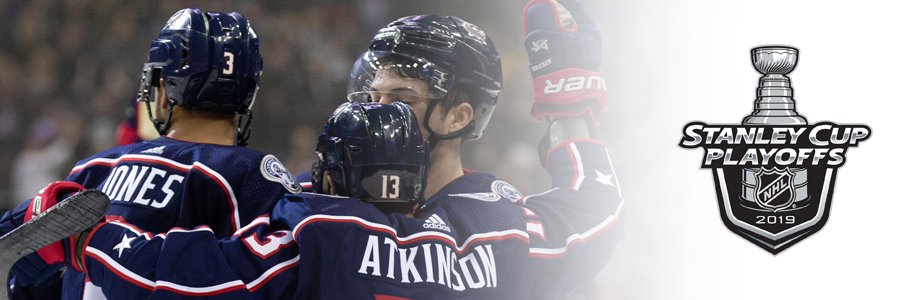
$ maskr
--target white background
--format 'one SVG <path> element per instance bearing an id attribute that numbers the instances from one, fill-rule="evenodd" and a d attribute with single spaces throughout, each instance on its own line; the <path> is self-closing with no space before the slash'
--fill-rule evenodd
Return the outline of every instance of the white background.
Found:
<path id="1" fill-rule="evenodd" d="M 904 220 L 904 198 L 901 194 L 902 165 L 900 155 L 904 113 L 901 109 L 904 62 L 904 6 L 887 1 L 662 1 L 586 1 L 604 33 L 604 64 L 610 95 L 607 125 L 611 136 L 608 141 L 627 203 L 624 219 L 627 231 L 611 262 L 596 280 L 607 299 L 903 299 L 904 237 L 900 220 Z M 829 220 L 822 230 L 775 256 L 729 231 L 721 221 L 711 172 L 699 168 L 703 149 L 687 150 L 677 146 L 685 123 L 696 120 L 712 123 L 737 123 L 752 110 L 758 75 L 750 63 L 749 49 L 762 44 L 787 44 L 800 48 L 799 64 L 791 76 L 799 112 L 811 122 L 864 123 L 872 127 L 872 138 L 848 151 L 846 165 L 839 170 Z"/>

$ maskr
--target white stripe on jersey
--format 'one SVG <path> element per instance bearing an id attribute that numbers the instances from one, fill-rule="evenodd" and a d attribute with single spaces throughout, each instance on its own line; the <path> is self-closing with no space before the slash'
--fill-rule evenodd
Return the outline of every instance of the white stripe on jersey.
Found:
<path id="1" fill-rule="evenodd" d="M 116 260 L 105 254 L 104 252 L 92 247 L 88 246 L 85 251 L 91 254 L 98 259 L 102 260 L 105 264 L 114 269 L 120 274 L 151 290 L 162 288 L 166 290 L 171 290 L 179 294 L 188 295 L 207 295 L 214 294 L 218 292 L 232 289 L 240 286 L 250 290 L 267 281 L 270 277 L 292 265 L 299 261 L 300 256 L 296 256 L 291 259 L 287 260 L 275 265 L 263 273 L 256 279 L 246 284 L 240 280 L 235 280 L 211 286 L 195 287 L 187 286 L 165 281 L 152 281 L 137 274 L 119 264 Z"/>
<path id="2" fill-rule="evenodd" d="M 578 174 L 577 180 L 573 186 L 572 189 L 576 191 L 579 190 L 585 178 L 584 170 L 583 165 L 582 159 L 576 147 L 576 143 L 570 143 L 569 146 L 574 156 Z"/>
<path id="3" fill-rule="evenodd" d="M 195 162 L 191 165 L 185 164 L 169 159 L 151 155 L 133 154 L 127 154 L 116 158 L 96 158 L 74 167 L 69 174 L 76 173 L 93 164 L 104 164 L 113 166 L 124 160 L 131 160 L 155 162 L 171 166 L 169 167 L 180 169 L 186 172 L 196 167 L 216 181 L 224 188 L 226 193 L 230 200 L 233 211 L 231 220 L 234 226 L 233 230 L 238 230 L 241 226 L 237 202 L 237 198 L 230 184 L 220 173 L 200 162 Z"/>
<path id="4" fill-rule="evenodd" d="M 567 238 L 564 246 L 559 248 L 537 248 L 531 247 L 529 251 L 531 256 L 550 257 L 558 257 L 566 253 L 570 247 L 579 242 L 581 242 L 603 232 L 616 222 L 617 222 L 623 208 L 624 202 L 620 197 L 618 206 L 613 214 L 609 216 L 599 224 L 582 233 L 574 233 Z"/>

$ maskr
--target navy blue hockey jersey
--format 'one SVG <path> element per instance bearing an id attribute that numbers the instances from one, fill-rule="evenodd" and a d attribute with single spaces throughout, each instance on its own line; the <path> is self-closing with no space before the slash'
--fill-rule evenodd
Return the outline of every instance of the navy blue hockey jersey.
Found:
<path id="1" fill-rule="evenodd" d="M 237 299 L 431 299 L 454 298 L 496 299 L 543 299 L 559 297 L 591 279 L 601 269 L 620 235 L 617 221 L 623 202 L 605 148 L 599 143 L 588 141 L 570 141 L 551 150 L 547 169 L 553 179 L 554 188 L 544 193 L 524 197 L 511 185 L 488 174 L 469 173 L 448 184 L 410 216 L 395 214 L 388 216 L 379 212 L 373 205 L 354 199 L 305 193 L 287 196 L 280 200 L 271 214 L 259 217 L 227 239 L 218 239 L 210 228 L 174 229 L 165 234 L 152 235 L 126 223 L 110 222 L 92 232 L 85 250 L 86 270 L 90 279 L 112 297 L 126 299 L 154 296 L 165 298 L 197 296 Z"/>
<path id="2" fill-rule="evenodd" d="M 126 221 L 148 232 L 165 232 L 175 227 L 194 227 L 204 225 L 217 237 L 228 238 L 239 228 L 249 223 L 256 217 L 271 211 L 277 200 L 286 193 L 300 193 L 301 187 L 275 156 L 267 155 L 244 147 L 194 143 L 162 137 L 155 140 L 112 148 L 78 162 L 65 180 L 82 184 L 85 188 L 101 190 L 112 199 L 107 218 Z M 86 283 L 83 274 L 68 272 L 64 273 L 63 299 L 97 298 L 97 289 Z M 15 220 L 2 220 L 10 224 L 16 224 Z M 16 274 L 21 279 L 23 274 Z"/>
<path id="3" fill-rule="evenodd" d="M 285 193 L 296 193 L 301 191 L 301 187 L 281 163 L 273 155 L 266 155 L 246 147 L 192 143 L 162 137 L 151 141 L 112 148 L 81 161 L 73 168 L 66 180 L 80 183 L 87 188 L 101 190 L 111 198 L 111 207 L 107 215 L 118 217 L 149 232 L 164 232 L 174 227 L 192 227 L 207 225 L 219 237 L 229 237 L 238 229 L 260 215 L 269 212 L 277 200 Z"/>

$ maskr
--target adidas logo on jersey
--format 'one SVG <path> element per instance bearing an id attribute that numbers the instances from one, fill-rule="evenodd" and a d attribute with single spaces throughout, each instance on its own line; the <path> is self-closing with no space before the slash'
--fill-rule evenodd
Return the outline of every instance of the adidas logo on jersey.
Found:
<path id="1" fill-rule="evenodd" d="M 442 230 L 450 233 L 450 229 L 446 224 L 438 215 L 434 214 L 432 216 L 424 221 L 424 223 L 423 227 L 429 229 L 437 229 Z"/>
<path id="2" fill-rule="evenodd" d="M 141 151 L 140 153 L 147 154 L 155 154 L 162 155 L 163 153 L 163 151 L 166 146 L 161 146 L 153 148 L 152 148 Z"/>

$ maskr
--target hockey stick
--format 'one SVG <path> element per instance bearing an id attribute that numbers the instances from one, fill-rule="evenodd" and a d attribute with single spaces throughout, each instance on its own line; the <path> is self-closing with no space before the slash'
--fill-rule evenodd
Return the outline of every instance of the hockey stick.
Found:
<path id="1" fill-rule="evenodd" d="M 6 285 L 0 293 L 0 299 L 9 299 L 9 289 L 8 276 L 11 268 L 20 258 L 54 242 L 70 237 L 98 223 L 103 217 L 107 210 L 110 200 L 104 193 L 94 190 L 87 190 L 73 195 L 0 238 L 0 283 Z"/>

